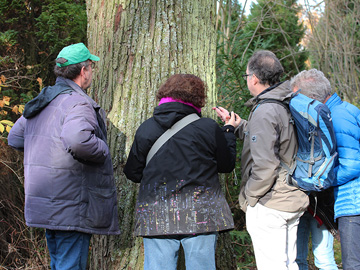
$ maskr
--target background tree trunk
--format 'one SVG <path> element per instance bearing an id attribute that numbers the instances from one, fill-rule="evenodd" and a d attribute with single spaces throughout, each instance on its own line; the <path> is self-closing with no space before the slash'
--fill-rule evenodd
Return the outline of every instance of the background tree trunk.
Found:
<path id="1" fill-rule="evenodd" d="M 209 114 L 216 100 L 215 82 L 216 38 L 215 23 L 216 3 L 212 0 L 181 0 L 177 1 L 167 0 L 150 0 L 146 1 L 132 0 L 125 1 L 117 0 L 87 0 L 88 26 L 88 43 L 90 51 L 101 58 L 95 69 L 93 85 L 90 94 L 106 111 L 108 116 L 108 140 L 113 161 L 118 194 L 118 205 L 120 224 L 122 235 L 114 237 L 98 236 L 93 236 L 90 263 L 90 269 L 143 269 L 143 254 L 142 239 L 132 237 L 134 222 L 133 218 L 138 186 L 127 180 L 123 173 L 123 168 L 134 137 L 135 131 L 142 122 L 151 116 L 156 103 L 155 93 L 161 84 L 171 75 L 177 73 L 193 73 L 205 81 L 208 87 L 208 99 L 204 113 Z M 234 269 L 231 262 L 227 262 L 229 269 Z M 219 243 L 230 248 L 221 239 Z M 229 250 L 230 258 L 233 253 Z"/>
<path id="2" fill-rule="evenodd" d="M 316 13 L 308 12 L 308 19 L 310 26 L 311 33 L 309 41 L 308 48 L 311 53 L 310 59 L 313 67 L 323 71 L 325 75 L 330 81 L 333 90 L 337 92 L 342 98 L 360 107 L 360 2 L 353 0 L 324 0 L 325 9 L 323 16 L 319 18 Z M 310 11 L 309 5 L 307 4 L 307 10 Z"/>

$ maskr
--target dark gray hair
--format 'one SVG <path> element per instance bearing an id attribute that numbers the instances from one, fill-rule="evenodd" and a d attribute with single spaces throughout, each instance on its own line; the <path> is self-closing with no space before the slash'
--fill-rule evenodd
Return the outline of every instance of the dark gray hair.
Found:
<path id="1" fill-rule="evenodd" d="M 332 90 L 331 85 L 329 81 L 322 72 L 316 69 L 312 69 L 307 71 L 305 70 L 301 72 L 291 79 L 290 84 L 292 89 L 296 88 L 301 89 L 301 93 L 311 98 L 319 101 L 323 103 L 328 96 L 331 95 Z"/>
<path id="2" fill-rule="evenodd" d="M 83 66 L 84 67 L 87 69 L 91 64 L 88 60 L 86 61 L 75 64 L 70 65 L 63 67 L 59 67 L 59 66 L 55 64 L 54 71 L 56 77 L 60 76 L 71 80 L 75 79 L 80 73 Z M 57 64 L 58 63 L 62 64 L 66 62 L 67 60 L 64 58 L 58 58 L 55 60 Z"/>
<path id="3" fill-rule="evenodd" d="M 284 70 L 279 60 L 273 52 L 265 50 L 261 50 L 254 53 L 250 59 L 247 66 L 249 74 L 255 74 L 258 79 L 259 79 L 261 84 L 268 84 L 271 86 L 276 84 L 280 82 L 280 77 Z"/>

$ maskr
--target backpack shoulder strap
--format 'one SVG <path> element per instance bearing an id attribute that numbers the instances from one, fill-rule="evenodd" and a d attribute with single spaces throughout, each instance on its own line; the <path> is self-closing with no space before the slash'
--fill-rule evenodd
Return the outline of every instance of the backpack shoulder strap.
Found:
<path id="1" fill-rule="evenodd" d="M 278 104 L 282 106 L 290 113 L 289 104 L 289 102 L 287 101 L 282 101 L 275 99 L 265 99 L 259 102 L 258 106 L 265 103 L 274 103 Z"/>
<path id="2" fill-rule="evenodd" d="M 290 100 L 286 99 L 287 100 L 281 101 L 276 99 L 272 99 L 268 98 L 270 99 L 264 99 L 259 102 L 255 109 L 262 104 L 267 103 L 275 103 L 280 105 L 286 109 L 290 115 L 289 123 L 294 124 L 294 120 L 291 113 L 289 106 Z"/>
<path id="3" fill-rule="evenodd" d="M 197 120 L 201 118 L 195 113 L 192 114 L 188 115 L 177 122 L 170 128 L 161 135 L 155 142 L 151 148 L 147 156 L 146 161 L 146 165 L 148 164 L 151 159 L 161 147 L 166 142 L 174 135 L 183 128 L 192 122 Z"/>

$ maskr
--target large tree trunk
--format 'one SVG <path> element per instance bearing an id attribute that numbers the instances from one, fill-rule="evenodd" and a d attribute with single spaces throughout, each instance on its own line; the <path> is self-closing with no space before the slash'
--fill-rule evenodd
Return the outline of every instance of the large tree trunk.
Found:
<path id="1" fill-rule="evenodd" d="M 126 1 L 118 0 L 87 0 L 88 24 L 88 43 L 90 51 L 101 58 L 95 69 L 93 84 L 90 95 L 106 110 L 108 117 L 108 140 L 113 160 L 115 176 L 118 194 L 118 205 L 121 235 L 113 237 L 99 236 L 93 236 L 90 260 L 90 269 L 143 269 L 143 254 L 142 239 L 132 237 L 134 209 L 138 186 L 127 180 L 123 173 L 123 167 L 130 149 L 136 129 L 145 120 L 151 116 L 156 103 L 155 94 L 161 83 L 171 75 L 177 73 L 191 73 L 197 75 L 205 81 L 208 87 L 208 99 L 205 111 L 208 115 L 216 99 L 215 82 L 215 62 L 216 46 L 215 15 L 216 9 L 214 0 L 184 0 L 174 1 L 164 0 L 160 1 L 152 0 L 145 1 L 133 0 Z"/>

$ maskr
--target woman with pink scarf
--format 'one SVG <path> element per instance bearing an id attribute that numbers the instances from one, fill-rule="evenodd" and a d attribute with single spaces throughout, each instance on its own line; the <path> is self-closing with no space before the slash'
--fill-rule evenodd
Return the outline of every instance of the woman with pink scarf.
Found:
<path id="1" fill-rule="evenodd" d="M 125 175 L 132 181 L 140 184 L 139 193 L 136 206 L 135 223 L 135 235 L 143 237 L 145 253 L 144 269 L 176 269 L 180 243 L 184 248 L 186 268 L 200 270 L 216 269 L 215 260 L 215 249 L 218 232 L 233 229 L 234 225 L 231 211 L 222 192 L 217 173 L 229 173 L 234 169 L 236 154 L 236 139 L 233 130 L 239 125 L 240 119 L 232 112 L 222 128 L 211 118 L 201 118 L 201 108 L 205 106 L 206 92 L 206 87 L 203 81 L 195 75 L 187 74 L 174 74 L 160 88 L 157 93 L 159 104 L 155 109 L 152 117 L 141 124 L 137 131 L 124 171 Z M 146 162 L 149 151 L 157 139 L 167 130 L 180 120 L 193 113 L 198 119 L 188 124 L 167 140 L 158 150 L 151 159 Z"/>

